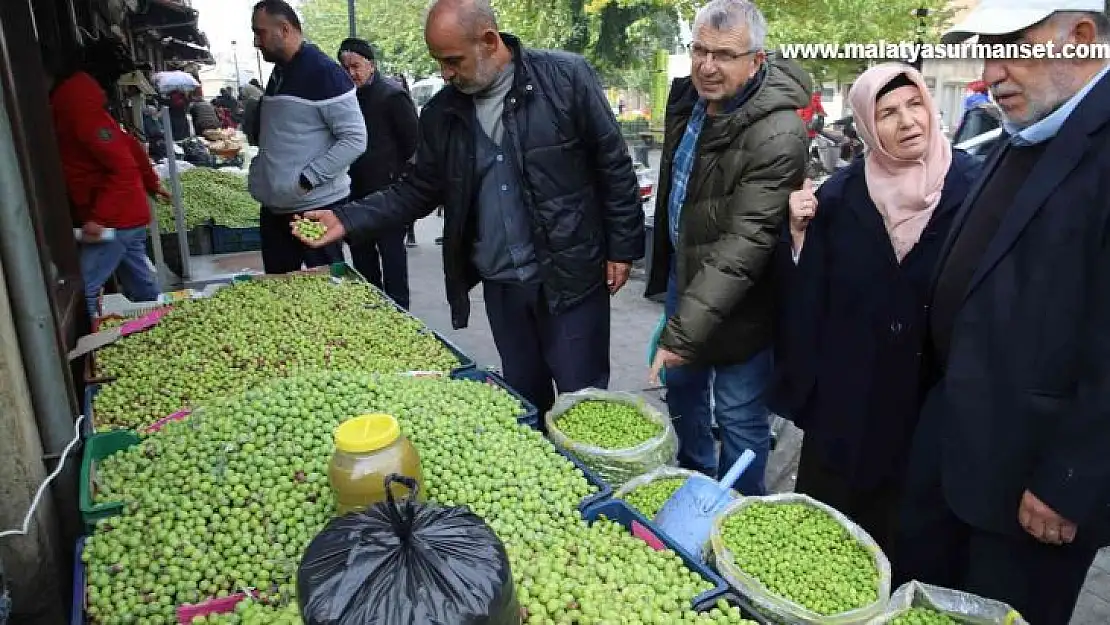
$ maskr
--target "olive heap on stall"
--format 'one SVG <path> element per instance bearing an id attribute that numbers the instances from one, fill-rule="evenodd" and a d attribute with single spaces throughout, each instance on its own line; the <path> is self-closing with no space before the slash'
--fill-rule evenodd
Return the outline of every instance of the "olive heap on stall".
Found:
<path id="1" fill-rule="evenodd" d="M 912 607 L 889 621 L 889 625 L 961 625 L 961 622 L 948 615 L 926 607 Z"/>
<path id="2" fill-rule="evenodd" d="M 263 613 L 295 603 L 295 573 L 302 551 L 333 514 L 334 501 L 326 478 L 334 426 L 352 416 L 373 411 L 394 414 L 420 453 L 428 498 L 445 505 L 467 505 L 484 518 L 507 546 L 524 623 L 638 624 L 657 623 L 742 623 L 737 609 L 724 605 L 705 615 L 689 611 L 690 599 L 710 587 L 670 552 L 655 551 L 611 522 L 586 524 L 576 506 L 592 489 L 581 473 L 537 432 L 515 422 L 522 406 L 504 391 L 484 383 L 433 378 L 319 373 L 277 381 L 238 397 L 213 402 L 131 448 L 108 457 L 97 468 L 97 502 L 125 501 L 123 515 L 101 521 L 83 551 L 89 580 L 88 611 L 94 624 L 171 624 L 175 606 L 253 588 Z"/>
<path id="3" fill-rule="evenodd" d="M 619 402 L 595 400 L 587 400 L 577 403 L 557 419 L 557 427 L 571 440 L 607 449 L 629 449 L 658 436 L 664 430 L 663 426 L 647 417 L 635 406 Z"/>
<path id="4" fill-rule="evenodd" d="M 94 399 L 94 425 L 100 430 L 116 427 L 141 428 L 178 411 L 214 397 L 243 392 L 274 377 L 286 377 L 303 370 L 322 369 L 393 373 L 415 370 L 448 371 L 459 365 L 458 360 L 421 322 L 397 309 L 372 287 L 352 280 L 335 281 L 321 275 L 296 275 L 250 281 L 221 289 L 209 298 L 180 302 L 153 328 L 126 338 L 97 352 L 98 374 L 116 379 L 102 387 Z"/>
<path id="5" fill-rule="evenodd" d="M 739 568 L 760 582 L 773 593 L 821 615 L 833 615 L 864 607 L 878 600 L 879 574 L 871 554 L 858 542 L 831 515 L 820 509 L 804 504 L 787 504 L 753 503 L 727 518 L 722 525 L 722 538 Z"/>
<path id="6" fill-rule="evenodd" d="M 685 477 L 664 477 L 638 487 L 623 496 L 623 500 L 643 514 L 649 519 L 653 518 L 676 491 L 689 479 Z"/>
<path id="7" fill-rule="evenodd" d="M 184 172 L 180 176 L 185 225 L 188 230 L 207 223 L 230 227 L 244 227 L 257 226 L 259 222 L 259 203 L 248 193 L 246 177 L 205 167 L 197 167 Z M 176 223 L 171 202 L 160 198 L 157 205 L 160 232 L 176 232 Z M 164 186 L 169 187 L 169 183 L 165 181 Z"/>

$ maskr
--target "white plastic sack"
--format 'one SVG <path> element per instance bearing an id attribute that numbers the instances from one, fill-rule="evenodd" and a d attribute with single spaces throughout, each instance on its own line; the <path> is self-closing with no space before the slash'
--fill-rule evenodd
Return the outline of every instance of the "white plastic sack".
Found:
<path id="1" fill-rule="evenodd" d="M 924 584 L 913 580 L 899 587 L 892 596 L 886 610 L 880 615 L 869 621 L 867 625 L 886 625 L 908 610 L 915 607 L 925 607 L 952 617 L 962 622 L 972 622 L 978 625 L 1030 625 L 1014 608 L 1004 603 L 955 590 Z"/>
<path id="2" fill-rule="evenodd" d="M 165 181 L 169 179 L 169 166 L 167 162 L 163 162 L 153 166 L 155 171 L 161 180 Z M 179 159 L 176 163 L 177 171 L 179 175 L 197 166 Z"/>
<path id="3" fill-rule="evenodd" d="M 621 485 L 634 477 L 664 465 L 672 465 L 676 462 L 678 446 L 677 435 L 669 418 L 653 408 L 641 397 L 632 394 L 589 388 L 577 392 L 560 395 L 544 418 L 549 438 L 556 447 L 566 451 L 574 456 L 611 486 Z M 663 426 L 662 431 L 656 436 L 634 447 L 626 449 L 607 449 L 570 439 L 558 426 L 558 419 L 576 405 L 585 401 L 597 401 L 623 403 L 635 407 L 647 418 Z"/>
<path id="4" fill-rule="evenodd" d="M 191 91 L 199 87 L 199 82 L 189 73 L 182 71 L 165 71 L 154 74 L 154 81 L 159 90 L 163 93 L 168 93 L 176 90 Z"/>
<path id="5" fill-rule="evenodd" d="M 888 559 L 874 540 L 861 528 L 836 509 L 803 494 L 785 493 L 769 496 L 743 498 L 727 506 L 714 521 L 710 539 L 710 543 L 717 570 L 730 584 L 751 601 L 760 612 L 783 623 L 811 625 L 865 625 L 882 613 L 887 605 L 891 591 L 891 567 Z M 832 615 L 822 615 L 786 598 L 777 595 L 757 579 L 740 568 L 730 550 L 725 546 L 722 535 L 722 526 L 726 519 L 753 504 L 802 504 L 816 508 L 828 514 L 840 525 L 871 555 L 878 575 L 877 600 L 870 604 L 850 611 Z"/>

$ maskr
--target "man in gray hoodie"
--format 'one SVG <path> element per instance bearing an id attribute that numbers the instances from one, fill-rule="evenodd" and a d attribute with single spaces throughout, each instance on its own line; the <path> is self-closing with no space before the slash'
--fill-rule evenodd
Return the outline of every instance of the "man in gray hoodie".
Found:
<path id="1" fill-rule="evenodd" d="M 331 207 L 344 202 L 350 192 L 349 165 L 366 150 L 367 134 L 353 82 L 340 66 L 315 46 L 305 41 L 299 19 L 290 5 L 282 0 L 262 0 L 255 5 L 252 20 L 255 46 L 266 60 L 275 64 L 255 119 L 256 130 L 247 133 L 258 138 L 259 153 L 251 162 L 248 186 L 253 197 L 261 203 L 260 225 L 263 262 L 266 273 L 284 273 L 343 260 L 341 243 L 314 249 L 307 247 L 292 235 L 289 222 L 305 211 Z"/>

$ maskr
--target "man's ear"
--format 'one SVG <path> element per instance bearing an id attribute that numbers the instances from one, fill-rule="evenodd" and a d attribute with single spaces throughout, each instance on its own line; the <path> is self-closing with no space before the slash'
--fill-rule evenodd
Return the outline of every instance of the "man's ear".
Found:
<path id="1" fill-rule="evenodd" d="M 487 29 L 481 36 L 480 40 L 481 44 L 491 50 L 494 50 L 501 43 L 500 34 L 494 29 Z"/>

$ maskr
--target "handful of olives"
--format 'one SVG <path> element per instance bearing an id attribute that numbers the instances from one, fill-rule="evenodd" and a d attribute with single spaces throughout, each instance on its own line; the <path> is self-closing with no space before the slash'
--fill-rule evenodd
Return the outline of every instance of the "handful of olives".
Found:
<path id="1" fill-rule="evenodd" d="M 294 232 L 300 236 L 308 240 L 314 241 L 323 237 L 327 230 L 323 223 L 315 220 L 298 217 L 294 220 L 293 226 Z"/>

